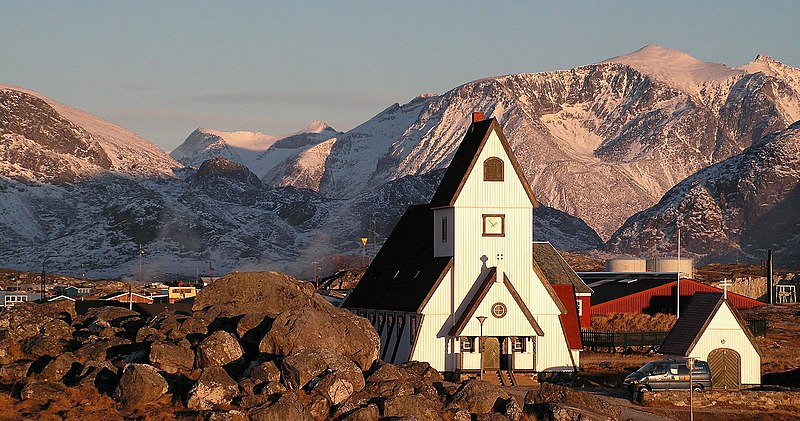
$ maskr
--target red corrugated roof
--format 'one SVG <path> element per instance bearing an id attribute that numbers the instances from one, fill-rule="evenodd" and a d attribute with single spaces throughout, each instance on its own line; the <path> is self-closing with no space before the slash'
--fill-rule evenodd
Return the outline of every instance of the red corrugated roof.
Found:
<path id="1" fill-rule="evenodd" d="M 571 284 L 552 284 L 553 288 L 566 309 L 566 313 L 559 316 L 566 335 L 568 344 L 571 349 L 583 349 L 581 338 L 580 324 L 577 312 L 577 307 L 575 299 L 574 286 Z"/>

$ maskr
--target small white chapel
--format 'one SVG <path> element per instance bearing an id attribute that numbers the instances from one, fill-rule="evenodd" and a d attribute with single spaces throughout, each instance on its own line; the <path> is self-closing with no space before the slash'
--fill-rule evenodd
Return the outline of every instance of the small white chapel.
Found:
<path id="1" fill-rule="evenodd" d="M 430 203 L 408 208 L 354 290 L 347 296 L 342 306 L 370 320 L 381 338 L 381 359 L 387 362 L 425 361 L 439 371 L 461 374 L 488 373 L 513 381 L 513 374 L 578 370 L 580 349 L 571 349 L 563 317 L 577 317 L 575 301 L 563 303 L 541 271 L 535 270 L 533 259 L 533 213 L 538 203 L 496 119 L 485 119 L 482 113 L 475 113 L 469 127 Z"/>

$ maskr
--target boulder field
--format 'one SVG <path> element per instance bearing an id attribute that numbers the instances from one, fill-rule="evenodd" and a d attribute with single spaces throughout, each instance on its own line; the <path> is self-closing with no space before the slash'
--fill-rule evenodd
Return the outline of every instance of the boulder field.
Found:
<path id="1" fill-rule="evenodd" d="M 74 302 L 64 301 L 44 304 L 28 303 L 0 312 L 0 420 L 25 418 L 186 419 L 243 420 L 361 420 L 396 419 L 452 420 L 536 418 L 542 414 L 527 412 L 501 388 L 475 379 L 459 384 L 446 382 L 441 374 L 425 363 L 387 364 L 378 359 L 380 340 L 367 320 L 330 304 L 314 292 L 313 286 L 278 272 L 236 273 L 220 279 L 200 291 L 190 312 L 167 310 L 149 317 L 123 307 L 105 306 L 90 308 L 79 315 Z"/>

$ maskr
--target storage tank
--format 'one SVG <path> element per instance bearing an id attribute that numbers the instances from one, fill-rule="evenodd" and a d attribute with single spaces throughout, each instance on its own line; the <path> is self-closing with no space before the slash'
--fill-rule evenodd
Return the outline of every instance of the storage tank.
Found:
<path id="1" fill-rule="evenodd" d="M 646 272 L 646 259 L 628 258 L 616 258 L 606 260 L 606 272 Z"/>
<path id="2" fill-rule="evenodd" d="M 667 257 L 661 258 L 653 258 L 647 260 L 647 272 L 674 272 L 678 271 L 678 259 Z M 682 277 L 693 279 L 694 277 L 694 272 L 693 259 L 687 258 L 682 258 L 680 261 L 680 271 Z"/>

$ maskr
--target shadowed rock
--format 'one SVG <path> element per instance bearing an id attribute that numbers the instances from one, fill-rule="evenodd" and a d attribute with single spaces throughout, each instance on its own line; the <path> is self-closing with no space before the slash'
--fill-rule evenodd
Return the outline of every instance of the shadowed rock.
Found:
<path id="1" fill-rule="evenodd" d="M 232 399 L 238 394 L 239 390 L 237 383 L 230 377 L 222 367 L 217 366 L 204 369 L 197 381 L 190 391 L 187 403 L 188 409 L 199 410 L 209 410 L 214 409 L 223 404 L 229 404 Z"/>
<path id="2" fill-rule="evenodd" d="M 126 405 L 139 405 L 155 401 L 168 391 L 168 384 L 155 367 L 144 364 L 128 364 L 124 370 L 116 390 L 114 394 L 114 398 Z"/>

